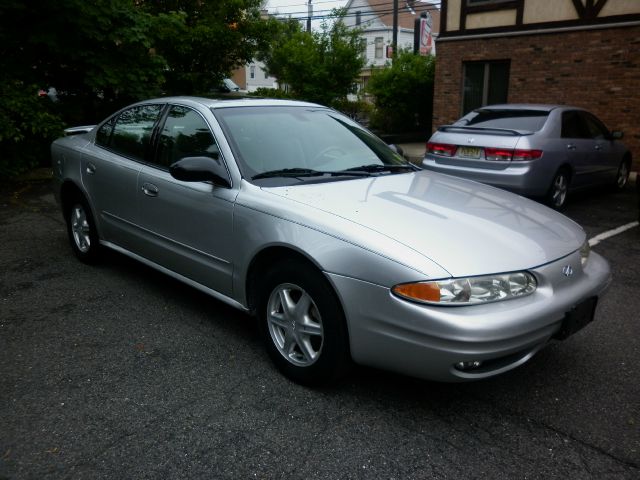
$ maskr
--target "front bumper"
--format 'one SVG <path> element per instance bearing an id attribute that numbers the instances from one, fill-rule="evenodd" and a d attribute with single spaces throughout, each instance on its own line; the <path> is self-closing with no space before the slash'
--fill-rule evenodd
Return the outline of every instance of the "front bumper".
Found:
<path id="1" fill-rule="evenodd" d="M 351 353 L 355 362 L 412 376 L 441 381 L 460 381 L 490 377 L 510 370 L 526 362 L 559 331 L 566 314 L 586 299 L 600 296 L 610 283 L 610 271 L 607 261 L 593 252 L 585 269 L 581 268 L 579 252 L 575 252 L 567 257 L 530 270 L 536 277 L 538 284 L 536 292 L 524 298 L 482 305 L 455 307 L 444 307 L 416 304 L 394 296 L 389 288 L 342 276 L 327 274 L 341 297 L 347 320 L 350 338 Z M 480 368 L 462 371 L 455 367 L 458 362 L 483 362 Z M 572 277 L 563 276 L 562 268 L 570 264 L 575 273 Z"/>

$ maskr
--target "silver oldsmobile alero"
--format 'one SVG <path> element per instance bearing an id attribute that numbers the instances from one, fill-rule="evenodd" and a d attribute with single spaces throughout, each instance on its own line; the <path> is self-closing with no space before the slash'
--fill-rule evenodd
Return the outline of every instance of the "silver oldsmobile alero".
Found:
<path id="1" fill-rule="evenodd" d="M 437 173 L 424 171 L 410 164 L 379 139 L 348 118 L 328 108 L 309 103 L 269 100 L 216 100 L 178 97 L 149 100 L 127 107 L 96 126 L 72 129 L 51 145 L 57 194 L 65 217 L 72 249 L 82 262 L 94 262 L 104 246 L 121 252 L 258 317 L 267 351 L 281 372 L 306 385 L 326 382 L 343 373 L 351 361 L 429 379 L 453 381 L 487 378 L 523 364 L 551 339 L 564 339 L 592 320 L 598 299 L 611 280 L 607 261 L 589 249 L 584 230 L 568 218 L 537 203 L 499 189 Z"/>

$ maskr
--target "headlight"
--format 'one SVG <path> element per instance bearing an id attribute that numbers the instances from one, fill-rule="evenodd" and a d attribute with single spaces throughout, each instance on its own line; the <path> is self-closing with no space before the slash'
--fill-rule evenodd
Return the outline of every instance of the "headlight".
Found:
<path id="1" fill-rule="evenodd" d="M 533 275 L 527 272 L 515 272 L 511 273 L 463 278 L 457 278 L 423 282 L 400 284 L 393 287 L 392 292 L 397 295 L 408 300 L 431 304 L 444 305 L 467 305 L 493 302 L 523 297 L 534 292 L 538 284 Z"/>
<path id="2" fill-rule="evenodd" d="M 583 268 L 586 266 L 591 251 L 590 246 L 588 242 L 588 240 L 586 240 L 580 249 L 581 264 Z"/>

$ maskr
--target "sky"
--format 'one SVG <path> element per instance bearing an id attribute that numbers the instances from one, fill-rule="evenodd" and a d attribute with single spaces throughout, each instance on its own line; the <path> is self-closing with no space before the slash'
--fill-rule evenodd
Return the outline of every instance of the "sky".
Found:
<path id="1" fill-rule="evenodd" d="M 268 0 L 268 9 L 270 14 L 291 14 L 295 17 L 307 17 L 308 0 Z M 320 15 L 329 14 L 332 9 L 342 7 L 347 4 L 347 0 L 312 0 L 314 15 Z"/>

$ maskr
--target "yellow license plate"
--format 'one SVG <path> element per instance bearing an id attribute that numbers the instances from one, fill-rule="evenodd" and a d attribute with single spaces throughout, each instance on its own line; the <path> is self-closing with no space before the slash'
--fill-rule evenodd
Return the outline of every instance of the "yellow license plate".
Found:
<path id="1" fill-rule="evenodd" d="M 457 150 L 457 155 L 461 157 L 470 158 L 480 158 L 481 150 L 481 148 L 476 147 L 460 146 Z"/>

